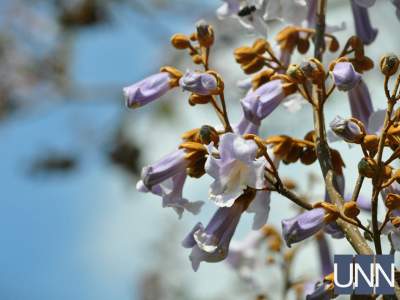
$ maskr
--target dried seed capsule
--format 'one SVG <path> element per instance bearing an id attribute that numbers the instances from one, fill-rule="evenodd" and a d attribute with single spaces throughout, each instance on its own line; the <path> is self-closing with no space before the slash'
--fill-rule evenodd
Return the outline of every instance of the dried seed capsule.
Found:
<path id="1" fill-rule="evenodd" d="M 394 54 L 390 53 L 383 56 L 380 61 L 380 68 L 382 73 L 387 76 L 390 76 L 396 73 L 399 67 L 400 62 L 398 57 Z"/>

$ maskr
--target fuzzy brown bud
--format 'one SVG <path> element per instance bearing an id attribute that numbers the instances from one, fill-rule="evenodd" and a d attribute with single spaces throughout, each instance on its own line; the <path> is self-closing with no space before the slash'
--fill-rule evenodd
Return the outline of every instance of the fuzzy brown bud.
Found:
<path id="1" fill-rule="evenodd" d="M 199 104 L 205 104 L 209 103 L 212 99 L 212 96 L 208 95 L 200 95 L 192 93 L 190 97 L 189 98 L 189 104 L 192 106 Z"/>
<path id="2" fill-rule="evenodd" d="M 390 76 L 396 73 L 399 67 L 400 61 L 398 57 L 394 54 L 387 54 L 383 56 L 380 61 L 380 68 L 382 73 L 387 76 Z"/>
<path id="3" fill-rule="evenodd" d="M 189 37 L 183 34 L 174 34 L 171 38 L 171 42 L 173 46 L 177 49 L 186 49 L 190 47 L 190 42 Z"/>
<path id="4" fill-rule="evenodd" d="M 209 144 L 212 142 L 217 146 L 219 142 L 219 136 L 217 132 L 214 127 L 207 125 L 203 125 L 200 129 L 199 135 L 201 143 L 208 145 Z"/>
<path id="5" fill-rule="evenodd" d="M 353 219 L 357 217 L 360 212 L 360 210 L 357 206 L 357 203 L 354 201 L 350 201 L 345 203 L 344 203 L 343 207 L 343 211 L 344 215 L 348 217 Z"/>
<path id="6" fill-rule="evenodd" d="M 271 48 L 269 42 L 264 39 L 257 39 L 253 44 L 252 48 L 253 48 L 256 53 L 260 55 L 264 54 L 265 52 Z"/>
<path id="7" fill-rule="evenodd" d="M 196 23 L 197 39 L 200 45 L 207 48 L 211 47 L 214 42 L 214 33 L 213 29 L 206 21 L 202 20 Z"/>
<path id="8" fill-rule="evenodd" d="M 288 68 L 286 73 L 290 79 L 294 82 L 298 84 L 305 82 L 306 78 L 306 77 L 301 67 L 297 64 L 291 64 Z"/>
<path id="9" fill-rule="evenodd" d="M 378 166 L 376 162 L 373 159 L 369 158 L 362 158 L 359 163 L 358 166 L 358 170 L 360 174 L 361 175 L 370 178 L 374 177 L 375 175 L 378 171 Z"/>

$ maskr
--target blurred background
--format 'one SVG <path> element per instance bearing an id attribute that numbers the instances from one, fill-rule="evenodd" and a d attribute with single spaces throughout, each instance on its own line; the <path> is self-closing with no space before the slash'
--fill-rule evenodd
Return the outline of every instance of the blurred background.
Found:
<path id="1" fill-rule="evenodd" d="M 254 299 L 259 292 L 244 282 L 225 264 L 202 264 L 197 274 L 192 271 L 186 250 L 179 243 L 197 221 L 207 223 L 216 207 L 208 202 L 197 217 L 186 213 L 180 221 L 171 209 L 162 209 L 160 199 L 152 195 L 138 193 L 135 188 L 141 168 L 176 148 L 181 133 L 204 124 L 218 124 L 209 107 L 189 107 L 186 95 L 179 91 L 170 93 L 161 100 L 137 110 L 128 110 L 124 105 L 121 88 L 155 72 L 163 65 L 173 65 L 182 70 L 193 68 L 188 57 L 170 47 L 169 38 L 176 31 L 188 34 L 194 31 L 194 23 L 202 18 L 214 25 L 217 40 L 211 55 L 211 66 L 224 76 L 231 120 L 238 120 L 240 113 L 239 101 L 243 94 L 236 86 L 236 82 L 245 77 L 231 55 L 235 47 L 250 43 L 254 38 L 232 20 L 222 22 L 216 19 L 215 11 L 223 2 L 216 0 L 2 0 L 0 4 L 0 161 L 0 300 L 41 299 L 97 299 L 140 300 L 175 299 Z M 372 24 L 380 29 L 377 41 L 367 48 L 367 54 L 376 62 L 382 53 L 387 51 L 399 53 L 399 45 L 394 36 L 399 25 L 392 5 L 380 0 L 371 13 Z M 312 115 L 308 106 L 291 115 L 281 106 L 264 122 L 261 135 L 286 134 L 301 138 L 312 128 Z M 313 200 L 321 199 L 323 192 L 317 164 L 306 169 L 298 164 L 280 168 L 283 175 L 296 181 Z M 350 6 L 347 0 L 329 1 L 328 24 L 346 23 L 346 29 L 337 34 L 342 46 L 354 30 Z M 319 269 L 315 244 L 311 241 L 304 246 L 295 262 L 295 273 L 308 278 L 318 277 Z M 296 212 L 287 200 L 273 194 L 269 222 L 280 228 L 281 219 L 293 216 Z M 265 265 L 257 276 L 259 285 L 273 295 L 280 290 L 281 283 L 276 267 Z M 360 156 L 359 150 L 338 142 L 332 146 L 342 152 L 347 166 L 345 172 L 348 183 L 353 182 L 357 171 L 354 160 Z M 184 193 L 189 200 L 206 200 L 210 179 L 205 176 L 198 181 L 189 180 Z M 376 68 L 364 76 L 371 89 L 375 108 L 383 108 L 382 79 Z M 327 108 L 327 122 L 337 114 L 349 116 L 347 96 L 336 91 Z M 251 228 L 251 218 L 244 215 L 234 239 L 242 239 Z M 353 253 L 345 241 L 329 241 L 337 253 Z M 271 27 L 270 41 L 283 24 L 275 22 Z"/>

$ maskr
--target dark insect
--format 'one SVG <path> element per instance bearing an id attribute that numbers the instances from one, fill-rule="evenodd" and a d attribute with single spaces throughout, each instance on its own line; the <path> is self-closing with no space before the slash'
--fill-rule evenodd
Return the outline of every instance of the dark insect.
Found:
<path id="1" fill-rule="evenodd" d="M 255 11 L 256 11 L 256 7 L 253 5 L 251 6 L 246 6 L 242 8 L 239 10 L 238 15 L 239 17 L 243 17 L 247 16 L 251 14 Z"/>

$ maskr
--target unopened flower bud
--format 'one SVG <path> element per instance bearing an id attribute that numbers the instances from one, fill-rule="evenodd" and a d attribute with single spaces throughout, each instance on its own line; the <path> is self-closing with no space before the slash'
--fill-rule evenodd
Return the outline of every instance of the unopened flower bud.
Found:
<path id="1" fill-rule="evenodd" d="M 387 54 L 382 57 L 380 61 L 380 68 L 382 73 L 387 76 L 390 76 L 396 73 L 399 67 L 400 61 L 398 57 L 394 54 Z"/>
<path id="2" fill-rule="evenodd" d="M 394 209 L 399 209 L 400 207 L 400 195 L 391 193 L 390 193 L 386 196 L 385 203 L 386 207 L 389 209 L 393 210 Z"/>
<path id="3" fill-rule="evenodd" d="M 209 144 L 213 141 L 214 145 L 218 145 L 219 141 L 219 136 L 217 132 L 214 127 L 207 125 L 203 125 L 200 129 L 199 135 L 201 143 L 208 145 Z"/>
<path id="4" fill-rule="evenodd" d="M 242 68 L 246 75 L 247 74 L 252 74 L 262 69 L 264 65 L 264 60 L 260 57 L 256 56 L 253 60 L 246 64 L 242 64 Z"/>
<path id="5" fill-rule="evenodd" d="M 190 41 L 188 37 L 186 35 L 182 34 L 174 34 L 171 38 L 171 42 L 173 46 L 177 49 L 186 49 L 190 47 Z"/>
<path id="6" fill-rule="evenodd" d="M 302 62 L 300 65 L 301 70 L 302 70 L 306 77 L 312 77 L 313 72 L 315 68 L 309 61 L 305 61 L 307 62 Z"/>
<path id="7" fill-rule="evenodd" d="M 357 217 L 360 212 L 360 210 L 357 206 L 357 203 L 354 201 L 348 201 L 350 202 L 346 202 L 343 206 L 343 209 L 344 215 L 348 217 L 353 219 Z"/>
<path id="8" fill-rule="evenodd" d="M 297 50 L 300 52 L 298 53 L 304 54 L 309 50 L 310 44 L 310 43 L 308 39 L 302 39 L 302 38 L 298 40 L 297 45 Z"/>
<path id="9" fill-rule="evenodd" d="M 288 68 L 286 73 L 291 80 L 296 83 L 303 83 L 306 79 L 306 77 L 303 71 L 299 65 L 297 64 L 291 64 Z"/>
<path id="10" fill-rule="evenodd" d="M 206 95 L 200 95 L 192 93 L 190 97 L 189 98 L 189 104 L 192 106 L 199 104 L 205 104 L 209 103 L 212 99 L 212 96 Z"/>
<path id="11" fill-rule="evenodd" d="M 241 64 L 250 62 L 251 61 L 255 58 L 257 57 L 257 53 L 255 52 L 253 48 L 249 47 L 242 47 L 235 49 L 234 54 L 235 59 L 237 63 Z"/>
<path id="12" fill-rule="evenodd" d="M 350 90 L 358 84 L 361 79 L 361 75 L 357 72 L 355 70 L 353 66 L 350 62 L 339 62 L 337 63 L 336 63 L 333 69 L 331 74 L 332 74 L 335 84 L 338 89 L 342 91 L 348 91 Z"/>
<path id="13" fill-rule="evenodd" d="M 254 43 L 252 47 L 257 54 L 261 55 L 265 53 L 269 48 L 270 50 L 270 44 L 264 39 L 257 39 Z"/>
<path id="14" fill-rule="evenodd" d="M 360 121 L 359 123 L 351 119 L 345 119 L 337 115 L 331 123 L 330 122 L 330 127 L 335 134 L 340 137 L 344 140 L 349 143 L 357 143 L 357 144 L 362 142 L 365 135 L 365 129 Z"/>
<path id="15" fill-rule="evenodd" d="M 379 139 L 377 135 L 366 135 L 364 138 L 363 143 L 368 151 L 370 151 L 373 156 L 376 153 L 379 142 Z"/>
<path id="16" fill-rule="evenodd" d="M 199 41 L 200 46 L 207 47 L 211 47 L 214 42 L 214 32 L 211 26 L 203 20 L 200 20 L 196 25 L 197 37 L 198 43 Z"/>
<path id="17" fill-rule="evenodd" d="M 196 54 L 191 56 L 192 57 L 192 61 L 196 64 L 201 64 L 203 63 L 203 59 L 202 59 L 201 55 Z"/>
<path id="18" fill-rule="evenodd" d="M 315 162 L 317 158 L 315 149 L 310 147 L 307 147 L 303 152 L 300 157 L 300 160 L 303 164 L 308 165 L 309 165 Z"/>
<path id="19" fill-rule="evenodd" d="M 180 77 L 179 84 L 184 90 L 190 91 L 196 94 L 201 95 L 209 95 L 214 94 L 218 92 L 218 83 L 216 77 L 212 75 L 207 73 L 195 72 L 187 71 L 184 76 Z"/>
<path id="20" fill-rule="evenodd" d="M 375 175 L 378 171 L 378 166 L 374 159 L 368 158 L 362 158 L 359 163 L 358 166 L 358 170 L 360 174 L 361 175 L 370 178 L 374 177 Z"/>

